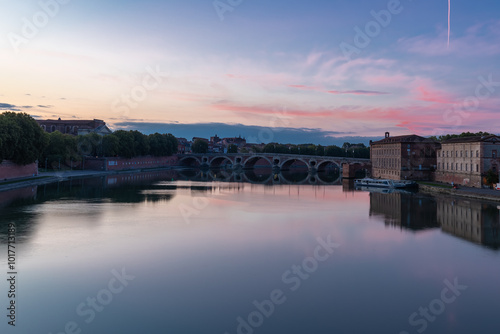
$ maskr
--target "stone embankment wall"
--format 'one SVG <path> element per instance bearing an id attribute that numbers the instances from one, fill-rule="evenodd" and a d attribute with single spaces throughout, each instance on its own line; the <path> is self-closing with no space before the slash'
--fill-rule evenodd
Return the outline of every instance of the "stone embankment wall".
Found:
<path id="1" fill-rule="evenodd" d="M 27 165 L 18 165 L 10 161 L 4 160 L 0 165 L 0 181 L 23 178 L 24 177 L 30 177 L 38 175 L 38 167 L 36 163 L 34 163 Z"/>

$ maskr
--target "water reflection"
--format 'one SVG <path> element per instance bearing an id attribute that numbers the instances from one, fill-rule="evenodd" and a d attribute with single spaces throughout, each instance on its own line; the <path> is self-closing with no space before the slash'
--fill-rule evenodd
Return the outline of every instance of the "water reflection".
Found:
<path id="1" fill-rule="evenodd" d="M 43 210 L 43 202 L 63 200 L 81 202 L 82 214 L 90 215 L 97 221 L 103 213 L 100 203 L 118 203 L 132 205 L 143 203 L 155 203 L 168 202 L 185 190 L 193 196 L 213 194 L 229 188 L 233 191 L 243 187 L 243 183 L 270 185 L 342 185 L 343 191 L 354 192 L 353 180 L 340 180 L 339 175 L 330 173 L 315 173 L 301 172 L 297 173 L 289 172 L 276 173 L 272 169 L 260 168 L 241 172 L 228 171 L 223 169 L 204 171 L 197 169 L 169 170 L 139 173 L 118 174 L 101 177 L 66 181 L 37 187 L 29 187 L 0 193 L 0 240 L 5 240 L 8 223 L 15 221 L 18 226 L 18 235 L 21 241 L 31 235 L 31 224 Z M 370 204 L 369 215 L 383 221 L 387 226 L 416 232 L 429 229 L 441 228 L 443 232 L 477 244 L 481 244 L 496 250 L 500 249 L 499 224 L 499 210 L 496 205 L 474 200 L 463 200 L 442 196 L 435 197 L 401 191 L 378 190 L 368 194 Z M 26 210 L 27 205 L 34 205 L 34 209 Z M 298 194 L 300 187 L 296 188 Z"/>
<path id="2" fill-rule="evenodd" d="M 440 227 L 442 231 L 449 234 L 477 244 L 481 244 L 496 250 L 500 249 L 499 224 L 500 215 L 498 205 L 472 200 L 465 200 L 442 196 L 430 196 L 405 192 L 391 192 L 393 193 L 370 192 L 370 216 L 380 216 L 386 225 L 417 231 Z"/>
<path id="3" fill-rule="evenodd" d="M 482 203 L 477 201 L 466 200 L 443 197 L 437 199 L 437 206 L 438 220 L 443 231 L 463 239 L 479 244 L 483 244 L 496 249 L 500 249 L 499 226 L 499 210 L 496 205 Z"/>
<path id="4" fill-rule="evenodd" d="M 405 192 L 380 193 L 376 192 L 370 192 L 370 216 L 374 215 L 383 217 L 385 224 L 391 226 L 395 226 L 412 230 L 420 230 L 439 227 L 437 219 L 437 210 L 434 198 Z"/>
<path id="5" fill-rule="evenodd" d="M 257 168 L 250 170 L 232 170 L 220 168 L 207 170 L 197 169 L 187 169 L 178 171 L 179 177 L 196 181 L 204 181 L 241 182 L 257 184 L 273 185 L 278 184 L 299 184 L 322 185 L 341 185 L 341 180 L 340 173 L 337 169 L 333 171 L 327 170 L 312 173 L 305 170 L 274 171 L 272 168 Z"/>
<path id="6" fill-rule="evenodd" d="M 36 213 L 22 210 L 22 207 L 36 202 L 37 186 L 23 188 L 0 192 L 0 243 L 7 243 L 8 223 L 15 223 L 18 237 L 18 242 L 23 242 L 31 233 L 31 222 Z"/>

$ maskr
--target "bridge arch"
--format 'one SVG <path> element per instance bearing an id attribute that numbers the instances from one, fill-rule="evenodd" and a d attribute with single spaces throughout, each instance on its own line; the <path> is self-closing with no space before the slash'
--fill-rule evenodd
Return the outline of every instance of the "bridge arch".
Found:
<path id="1" fill-rule="evenodd" d="M 339 166 L 339 163 L 333 160 L 327 159 L 324 160 L 318 163 L 316 167 L 318 171 L 324 171 L 327 169 L 328 165 L 334 165 L 340 171 L 342 168 L 340 164 Z"/>
<path id="2" fill-rule="evenodd" d="M 294 157 L 295 158 L 288 158 L 283 160 L 279 166 L 281 170 L 287 170 L 296 162 L 300 162 L 304 164 L 308 169 L 310 168 L 310 164 L 303 159 Z"/>
<path id="3" fill-rule="evenodd" d="M 181 158 L 178 163 L 180 166 L 191 167 L 199 167 L 201 166 L 201 162 L 197 157 L 191 156 L 188 156 Z"/>
<path id="4" fill-rule="evenodd" d="M 233 165 L 233 162 L 229 157 L 225 156 L 217 156 L 210 160 L 209 165 L 211 168 L 218 167 L 227 166 L 229 163 L 229 165 Z"/>
<path id="5" fill-rule="evenodd" d="M 255 155 L 257 156 L 252 156 L 246 159 L 242 164 L 243 168 L 254 168 L 256 163 L 260 160 L 265 160 L 270 165 L 267 167 L 272 167 L 273 165 L 273 163 L 265 156 Z"/>

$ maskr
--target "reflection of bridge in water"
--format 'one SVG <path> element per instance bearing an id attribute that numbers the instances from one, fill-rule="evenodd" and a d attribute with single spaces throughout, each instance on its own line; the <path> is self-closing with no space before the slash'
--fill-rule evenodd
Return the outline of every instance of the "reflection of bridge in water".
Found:
<path id="1" fill-rule="evenodd" d="M 341 179 L 339 171 L 312 173 L 306 170 L 284 171 L 274 171 L 270 168 L 259 168 L 252 170 L 241 171 L 226 169 L 212 169 L 208 170 L 198 169 L 188 169 L 179 171 L 179 175 L 194 181 L 204 181 L 208 182 L 213 181 L 261 184 L 270 185 L 278 184 L 315 185 L 341 185 Z"/>

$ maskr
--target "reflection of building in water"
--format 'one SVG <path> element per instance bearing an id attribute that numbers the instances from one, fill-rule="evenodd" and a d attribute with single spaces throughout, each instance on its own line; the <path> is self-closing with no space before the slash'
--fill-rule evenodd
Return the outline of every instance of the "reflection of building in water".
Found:
<path id="1" fill-rule="evenodd" d="M 500 247 L 499 238 L 499 210 L 494 206 L 475 201 L 462 200 L 458 200 L 451 198 L 437 198 L 437 213 L 438 221 L 441 225 L 443 231 L 472 242 L 479 243 L 496 248 Z"/>
<path id="2" fill-rule="evenodd" d="M 388 193 L 384 193 L 370 192 L 370 216 L 383 216 L 386 225 L 403 227 L 413 230 L 418 230 L 438 227 L 437 216 L 436 203 L 434 199 L 430 197 L 425 197 L 415 194 L 398 192 Z"/>

